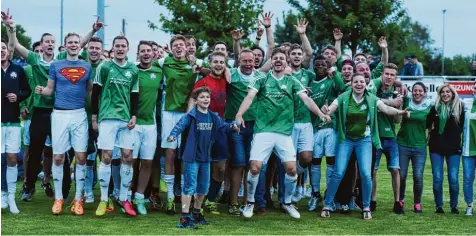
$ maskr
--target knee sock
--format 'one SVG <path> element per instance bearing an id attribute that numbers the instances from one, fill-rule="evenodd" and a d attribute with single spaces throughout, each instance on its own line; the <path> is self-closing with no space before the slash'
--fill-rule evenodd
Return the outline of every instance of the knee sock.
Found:
<path id="1" fill-rule="evenodd" d="M 119 199 L 121 201 L 126 201 L 128 196 L 129 188 L 132 180 L 133 174 L 133 169 L 131 164 L 127 164 L 123 163 L 120 168 L 120 173 L 121 181 Z"/>
<path id="2" fill-rule="evenodd" d="M 109 164 L 107 165 L 101 162 L 98 171 L 98 175 L 100 184 L 101 194 L 101 201 L 108 201 L 108 191 L 111 175 L 111 165 Z"/>
<path id="3" fill-rule="evenodd" d="M 284 203 L 286 204 L 290 204 L 292 200 L 292 197 L 295 191 L 297 183 L 298 175 L 291 176 L 286 173 L 284 181 L 285 189 Z"/>
<path id="4" fill-rule="evenodd" d="M 55 199 L 58 200 L 64 199 L 63 198 L 63 194 L 62 190 L 63 182 L 63 173 L 64 175 L 63 169 L 63 165 L 57 165 L 53 164 L 52 167 L 52 172 L 54 185 L 55 193 Z"/>
<path id="5" fill-rule="evenodd" d="M 254 203 L 255 201 L 255 194 L 259 179 L 260 174 L 254 175 L 251 174 L 251 170 L 249 173 L 248 171 L 247 182 L 248 191 L 247 194 L 247 201 L 250 202 Z"/>
<path id="6" fill-rule="evenodd" d="M 174 191 L 174 182 L 175 176 L 173 175 L 164 175 L 164 179 L 166 183 L 167 189 L 167 199 L 173 199 L 175 198 Z"/>
<path id="7" fill-rule="evenodd" d="M 82 192 L 84 188 L 86 173 L 86 166 L 85 164 L 81 165 L 80 164 L 76 164 L 75 176 L 76 180 L 76 189 L 75 200 L 80 201 L 82 197 Z"/>

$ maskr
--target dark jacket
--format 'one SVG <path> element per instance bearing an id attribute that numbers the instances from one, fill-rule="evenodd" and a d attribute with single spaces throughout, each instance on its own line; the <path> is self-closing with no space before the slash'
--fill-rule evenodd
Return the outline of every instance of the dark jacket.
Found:
<path id="1" fill-rule="evenodd" d="M 202 162 L 211 162 L 211 150 L 218 132 L 224 132 L 228 133 L 232 131 L 231 126 L 234 124 L 227 123 L 222 120 L 218 115 L 213 112 L 209 110 L 208 111 L 212 118 L 213 125 L 212 130 L 211 140 L 198 140 L 197 137 L 198 133 L 197 130 L 196 113 L 197 111 L 195 107 L 188 113 L 183 116 L 175 126 L 171 132 L 169 136 L 177 137 L 182 133 L 181 144 L 181 154 L 182 160 L 186 162 L 193 162 L 197 161 Z M 197 147 L 199 142 L 208 142 L 208 155 L 206 160 L 197 160 L 196 153 Z"/>
<path id="2" fill-rule="evenodd" d="M 437 153 L 444 156 L 455 155 L 460 155 L 462 150 L 461 133 L 462 135 L 463 129 L 465 116 L 464 107 L 464 102 L 462 105 L 461 113 L 459 118 L 459 122 L 456 122 L 454 115 L 455 114 L 451 114 L 446 123 L 443 133 L 440 136 L 439 131 L 439 119 L 438 115 L 436 111 L 436 105 L 431 108 L 430 112 L 427 117 L 427 126 L 429 130 L 429 139 L 430 137 L 429 145 L 429 149 L 430 153 Z"/>
<path id="3" fill-rule="evenodd" d="M 10 65 L 5 72 L 2 68 L 1 81 L 1 94 L 2 98 L 1 103 L 1 123 L 20 123 L 20 108 L 19 104 L 30 96 L 31 92 L 26 75 L 23 68 L 20 66 L 15 64 L 10 61 Z M 8 93 L 12 93 L 16 94 L 17 98 L 16 102 L 10 102 L 7 97 L 6 97 Z"/>

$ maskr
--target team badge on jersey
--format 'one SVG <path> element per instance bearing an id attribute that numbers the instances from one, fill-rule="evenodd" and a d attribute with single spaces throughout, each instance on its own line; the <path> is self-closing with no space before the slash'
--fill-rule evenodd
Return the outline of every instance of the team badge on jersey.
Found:
<path id="1" fill-rule="evenodd" d="M 85 69 L 81 67 L 66 67 L 62 69 L 58 72 L 62 75 L 67 79 L 73 84 L 75 84 L 83 78 L 86 74 L 86 69 Z"/>
<path id="2" fill-rule="evenodd" d="M 129 78 L 132 76 L 131 72 L 129 71 L 128 70 L 125 74 L 126 77 Z"/>
<path id="3" fill-rule="evenodd" d="M 286 85 L 282 85 L 281 88 L 282 90 L 286 90 L 287 88 L 287 86 Z"/>
<path id="4" fill-rule="evenodd" d="M 367 106 L 364 104 L 362 105 L 360 110 L 363 111 L 367 109 Z"/>
<path id="5" fill-rule="evenodd" d="M 325 85 L 323 83 L 320 87 L 320 89 L 324 89 L 325 87 Z"/>
<path id="6" fill-rule="evenodd" d="M 13 79 L 17 79 L 18 76 L 16 72 L 14 71 L 10 73 L 10 77 Z"/>
<path id="7" fill-rule="evenodd" d="M 154 73 L 153 72 L 150 76 L 151 81 L 152 80 L 155 80 L 156 78 L 156 74 Z"/>

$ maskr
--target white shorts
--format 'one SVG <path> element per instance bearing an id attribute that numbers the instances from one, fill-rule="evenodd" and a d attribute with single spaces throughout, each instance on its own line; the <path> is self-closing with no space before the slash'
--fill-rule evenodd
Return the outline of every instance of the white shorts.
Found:
<path id="1" fill-rule="evenodd" d="M 321 129 L 314 133 L 314 143 L 313 158 L 322 158 L 323 156 L 330 157 L 335 157 L 336 155 L 337 141 L 337 132 L 332 128 L 324 128 L 326 129 Z"/>
<path id="2" fill-rule="evenodd" d="M 186 113 L 181 112 L 169 111 L 162 111 L 162 120 L 161 147 L 164 148 L 175 149 L 180 145 L 181 141 L 181 135 L 178 136 L 174 142 L 168 142 L 167 139 L 175 126 L 178 122 Z"/>
<path id="3" fill-rule="evenodd" d="M 263 133 L 258 133 L 254 135 L 251 147 L 250 156 L 250 161 L 260 161 L 266 164 L 273 150 L 275 150 L 275 154 L 281 159 L 281 162 L 285 162 L 296 161 L 296 154 L 291 137 L 283 134 L 270 132 Z"/>
<path id="4" fill-rule="evenodd" d="M 293 142 L 294 147 L 296 148 L 296 152 L 299 153 L 306 151 L 313 151 L 313 127 L 311 123 L 295 123 L 293 129 L 292 135 L 291 135 Z"/>
<path id="5" fill-rule="evenodd" d="M 133 159 L 137 159 L 140 153 L 140 160 L 153 160 L 157 145 L 157 129 L 156 125 L 136 125 L 134 129 L 134 136 L 135 140 L 134 142 Z"/>
<path id="6" fill-rule="evenodd" d="M 23 143 L 25 146 L 29 146 L 30 144 L 30 131 L 31 119 L 27 120 L 24 120 L 23 124 L 24 128 L 23 133 Z M 45 142 L 45 146 L 50 147 L 52 146 L 51 140 L 50 136 L 47 136 L 47 138 Z"/>
<path id="7" fill-rule="evenodd" d="M 21 127 L 19 126 L 2 126 L 1 129 L 2 134 L 1 139 L 1 153 L 12 153 L 12 154 L 21 152 L 20 151 L 21 139 Z"/>
<path id="8" fill-rule="evenodd" d="M 87 152 L 88 142 L 89 137 L 88 128 L 88 123 L 87 114 L 84 108 L 73 110 L 58 110 L 54 109 L 51 115 L 51 126 L 53 149 L 53 154 L 63 154 L 67 152 L 72 148 L 73 148 L 75 152 Z"/>
<path id="9" fill-rule="evenodd" d="M 105 150 L 113 150 L 115 146 L 129 150 L 133 150 L 134 144 L 134 135 L 133 131 L 128 129 L 127 126 L 128 122 L 120 120 L 104 120 L 99 123 L 99 135 L 97 145 L 98 149 Z"/>

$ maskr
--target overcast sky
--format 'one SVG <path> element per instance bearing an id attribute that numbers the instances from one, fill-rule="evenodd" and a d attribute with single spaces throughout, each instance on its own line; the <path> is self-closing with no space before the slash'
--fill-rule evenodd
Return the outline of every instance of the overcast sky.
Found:
<path id="1" fill-rule="evenodd" d="M 442 10 L 447 8 L 446 17 L 445 55 L 450 57 L 457 54 L 470 55 L 476 52 L 476 32 L 474 24 L 476 20 L 476 0 L 406 0 L 405 5 L 411 18 L 430 28 L 431 36 L 435 41 L 434 46 L 442 48 L 443 21 Z M 159 13 L 167 13 L 166 9 L 160 6 L 152 0 L 106 0 L 105 20 L 107 25 L 105 40 L 109 49 L 112 40 L 121 30 L 121 21 L 123 17 L 127 20 L 126 35 L 133 46 L 142 39 L 157 41 L 160 45 L 168 42 L 170 35 L 163 32 L 150 30 L 147 25 L 147 19 L 158 23 Z M 1 6 L 2 12 L 9 8 L 10 12 L 17 24 L 21 24 L 26 30 L 28 36 L 32 37 L 32 41 L 38 41 L 43 32 L 49 32 L 60 38 L 60 0 L 3 0 Z M 84 34 L 90 30 L 97 13 L 97 5 L 96 0 L 64 0 L 64 33 L 73 32 Z M 290 8 L 286 0 L 267 0 L 264 7 L 264 11 L 272 11 L 277 17 L 281 17 L 282 12 Z M 131 46 L 129 56 L 135 58 L 136 48 Z"/>

